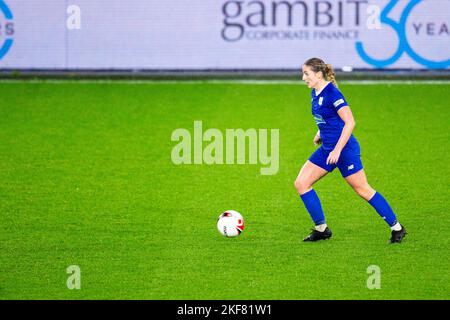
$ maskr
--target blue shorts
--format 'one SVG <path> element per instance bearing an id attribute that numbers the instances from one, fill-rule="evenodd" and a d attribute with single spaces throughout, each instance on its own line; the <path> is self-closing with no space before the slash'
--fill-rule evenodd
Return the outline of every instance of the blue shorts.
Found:
<path id="1" fill-rule="evenodd" d="M 326 164 L 326 161 L 330 152 L 325 150 L 324 150 L 322 146 L 318 149 L 310 156 L 309 161 L 324 169 L 329 172 L 332 172 L 337 166 L 341 173 L 344 178 L 353 174 L 359 171 L 363 168 L 362 162 L 360 156 L 360 148 L 358 143 L 355 144 L 347 145 L 343 148 L 338 161 L 337 164 Z"/>

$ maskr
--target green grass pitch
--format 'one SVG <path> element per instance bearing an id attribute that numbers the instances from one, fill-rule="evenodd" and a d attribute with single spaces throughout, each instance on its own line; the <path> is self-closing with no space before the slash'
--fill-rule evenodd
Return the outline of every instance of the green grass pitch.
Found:
<path id="1" fill-rule="evenodd" d="M 310 92 L 302 84 L 198 83 L 2 82 L 0 88 L 0 299 L 392 299 L 448 299 L 450 295 L 449 153 L 450 93 L 448 84 L 379 84 L 375 85 L 341 84 L 340 88 L 348 100 L 356 120 L 355 134 L 361 145 L 362 157 L 369 183 L 386 198 L 409 233 L 401 245 L 388 245 L 390 230 L 371 206 L 355 194 L 336 170 L 314 185 L 333 233 L 332 240 L 305 244 L 301 241 L 313 225 L 293 185 L 301 166 L 315 149 L 312 140 L 317 129 L 310 111 Z M 173 165 L 170 152 L 176 143 L 171 140 L 171 133 L 179 127 L 193 131 L 194 120 L 201 120 L 204 128 L 280 129 L 279 170 L 276 175 L 260 175 L 261 165 Z M 216 220 L 221 211 L 233 209 L 243 214 L 247 225 L 242 235 L 232 239 L 221 236 L 216 229 Z M 81 289 L 68 290 L 66 267 L 79 265 Z M 381 286 L 378 290 L 367 288 L 370 265 L 379 266 Z"/>

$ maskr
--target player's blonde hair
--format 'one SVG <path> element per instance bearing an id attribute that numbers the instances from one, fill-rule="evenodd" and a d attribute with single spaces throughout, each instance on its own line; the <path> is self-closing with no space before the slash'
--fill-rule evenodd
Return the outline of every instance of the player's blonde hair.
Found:
<path id="1" fill-rule="evenodd" d="M 331 64 L 326 64 L 322 59 L 318 58 L 312 58 L 307 60 L 304 64 L 305 65 L 311 67 L 312 70 L 317 73 L 318 72 L 322 72 L 324 79 L 328 81 L 332 82 L 335 87 L 338 87 L 335 77 L 335 74 L 333 68 Z"/>

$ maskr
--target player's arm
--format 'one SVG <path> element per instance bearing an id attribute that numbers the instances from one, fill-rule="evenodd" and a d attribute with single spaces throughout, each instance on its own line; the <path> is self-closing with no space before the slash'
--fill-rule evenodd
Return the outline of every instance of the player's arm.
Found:
<path id="1" fill-rule="evenodd" d="M 345 124 L 342 131 L 341 135 L 333 151 L 331 151 L 327 159 L 327 163 L 331 164 L 336 163 L 339 159 L 340 154 L 342 150 L 348 141 L 350 137 L 355 126 L 355 121 L 353 115 L 349 106 L 345 106 L 340 108 L 337 112 Z"/>
<path id="2" fill-rule="evenodd" d="M 350 137 L 355 126 L 355 121 L 353 115 L 349 106 L 344 106 L 346 107 L 343 107 L 338 110 L 338 114 L 344 122 L 345 124 L 340 137 L 335 147 L 335 149 L 341 151 L 344 147 L 348 141 Z"/>
<path id="3" fill-rule="evenodd" d="M 321 143 L 320 130 L 321 129 L 319 129 L 316 134 L 313 140 L 313 141 L 315 145 L 319 145 Z"/>

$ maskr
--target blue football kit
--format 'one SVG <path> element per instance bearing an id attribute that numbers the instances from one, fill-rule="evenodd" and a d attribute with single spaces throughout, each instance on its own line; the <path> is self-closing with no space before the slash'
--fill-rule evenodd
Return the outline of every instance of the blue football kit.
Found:
<path id="1" fill-rule="evenodd" d="M 357 172 L 363 168 L 360 156 L 360 147 L 358 142 L 352 134 L 341 152 L 340 158 L 336 164 L 327 164 L 326 161 L 330 152 L 334 149 L 340 137 L 345 124 L 338 114 L 338 110 L 348 105 L 342 93 L 330 82 L 318 93 L 313 89 L 311 94 L 312 98 L 312 113 L 320 132 L 320 136 L 323 144 L 313 153 L 308 160 L 329 172 L 333 171 L 337 166 L 344 178 Z"/>
<path id="2" fill-rule="evenodd" d="M 312 113 L 319 128 L 322 144 L 311 156 L 308 160 L 329 172 L 333 171 L 337 166 L 344 178 L 349 176 L 363 169 L 359 143 L 352 134 L 342 150 L 339 158 L 336 164 L 327 164 L 326 161 L 330 153 L 335 147 L 342 133 L 343 128 L 345 124 L 339 115 L 337 111 L 348 105 L 342 93 L 330 82 L 317 94 L 314 88 L 312 91 Z M 369 203 L 389 226 L 396 229 L 392 229 L 391 243 L 400 242 L 406 233 L 402 225 L 398 231 L 399 225 L 396 216 L 386 199 L 380 193 L 376 192 L 370 199 L 366 199 Z M 325 218 L 320 200 L 315 190 L 311 189 L 299 195 L 302 200 L 315 225 L 317 226 L 326 225 Z M 327 226 L 324 231 L 319 231 L 315 229 L 304 241 L 314 241 L 331 237 L 331 231 Z"/>

